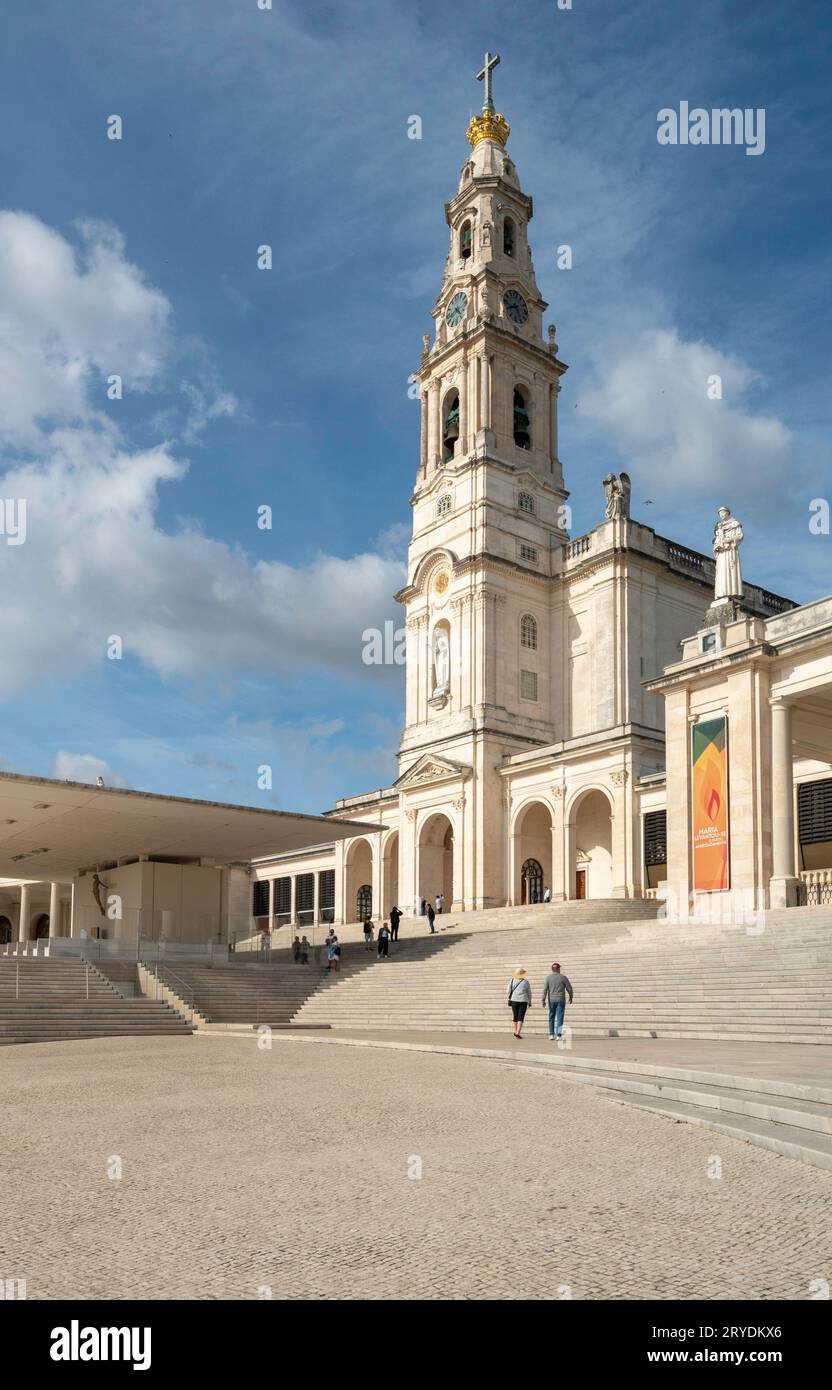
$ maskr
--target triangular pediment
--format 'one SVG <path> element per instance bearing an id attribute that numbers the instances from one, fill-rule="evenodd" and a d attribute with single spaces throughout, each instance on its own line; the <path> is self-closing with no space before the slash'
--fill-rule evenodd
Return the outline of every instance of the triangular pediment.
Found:
<path id="1" fill-rule="evenodd" d="M 471 767 L 433 754 L 423 754 L 393 785 L 400 791 L 413 786 L 434 782 L 464 780 L 471 774 Z"/>

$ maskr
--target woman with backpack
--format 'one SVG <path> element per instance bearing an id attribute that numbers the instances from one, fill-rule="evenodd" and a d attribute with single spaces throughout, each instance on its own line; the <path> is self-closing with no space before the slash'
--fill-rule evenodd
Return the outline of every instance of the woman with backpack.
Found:
<path id="1" fill-rule="evenodd" d="M 517 966 L 506 988 L 506 996 L 507 1002 L 512 1011 L 513 1020 L 514 1036 L 519 1039 L 522 1035 L 522 1028 L 527 1008 L 531 1006 L 532 998 L 531 985 L 525 968 Z"/>

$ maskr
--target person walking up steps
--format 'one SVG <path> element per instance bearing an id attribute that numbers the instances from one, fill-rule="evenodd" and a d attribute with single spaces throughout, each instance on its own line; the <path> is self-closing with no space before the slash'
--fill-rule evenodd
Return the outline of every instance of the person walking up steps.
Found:
<path id="1" fill-rule="evenodd" d="M 390 911 L 391 941 L 398 941 L 399 926 L 402 914 L 398 907 L 394 905 Z"/>
<path id="2" fill-rule="evenodd" d="M 430 930 L 431 934 L 435 933 L 435 928 L 434 924 L 435 920 L 435 911 L 432 903 L 428 902 L 426 910 Z"/>
<path id="3" fill-rule="evenodd" d="M 573 988 L 567 976 L 561 973 L 560 963 L 553 963 L 544 983 L 542 1001 L 544 1008 L 548 1002 L 549 1014 L 549 1039 L 554 1041 L 561 1039 L 566 1003 L 566 994 L 568 993 L 570 1006 L 573 1001 Z"/>
<path id="4" fill-rule="evenodd" d="M 532 1001 L 531 985 L 525 968 L 517 966 L 506 988 L 507 1002 L 512 1011 L 514 1031 L 514 1036 L 519 1039 L 522 1035 L 522 1028 L 526 1012 Z"/>
<path id="5" fill-rule="evenodd" d="M 387 958 L 389 954 L 389 930 L 386 920 L 379 929 L 378 938 L 378 954 L 379 958 Z"/>
<path id="6" fill-rule="evenodd" d="M 372 947 L 374 929 L 372 921 L 369 915 L 365 917 L 363 924 L 363 930 L 365 946 L 365 950 L 370 951 Z"/>

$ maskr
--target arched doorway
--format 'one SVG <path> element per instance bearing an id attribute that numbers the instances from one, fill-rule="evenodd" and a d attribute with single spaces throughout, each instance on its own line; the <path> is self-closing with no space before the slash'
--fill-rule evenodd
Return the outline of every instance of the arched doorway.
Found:
<path id="1" fill-rule="evenodd" d="M 612 806 L 607 796 L 601 790 L 591 789 L 580 795 L 573 804 L 569 818 L 570 830 L 570 898 L 608 898 L 612 896 Z"/>
<path id="2" fill-rule="evenodd" d="M 446 815 L 438 813 L 429 817 L 423 826 L 419 838 L 418 896 L 434 902 L 440 892 L 444 897 L 446 910 L 450 910 L 454 901 L 453 872 L 454 839 L 452 823 Z"/>
<path id="3" fill-rule="evenodd" d="M 372 916 L 373 908 L 372 896 L 373 870 L 373 859 L 371 844 L 363 838 L 351 842 L 346 852 L 346 876 L 344 906 L 344 922 L 360 921 L 368 914 Z"/>
<path id="4" fill-rule="evenodd" d="M 514 902 L 523 904 L 543 901 L 544 888 L 552 888 L 552 816 L 548 806 L 541 802 L 530 802 L 520 810 L 515 822 L 514 837 Z"/>
<path id="5" fill-rule="evenodd" d="M 528 859 L 522 864 L 521 875 L 521 881 L 522 893 L 521 900 L 523 904 L 535 904 L 543 901 L 544 883 L 544 875 L 542 867 L 537 859 Z"/>
<path id="6" fill-rule="evenodd" d="M 394 905 L 398 905 L 399 883 L 399 832 L 393 832 L 386 841 L 382 857 L 382 901 L 380 905 L 380 911 L 383 916 L 387 916 Z"/>
<path id="7" fill-rule="evenodd" d="M 10 944 L 12 940 L 12 924 L 10 920 L 7 916 L 3 915 L 0 918 L 0 945 Z"/>
<path id="8" fill-rule="evenodd" d="M 33 935 L 36 940 L 49 937 L 49 930 L 50 920 L 48 914 L 41 914 L 36 921 Z"/>

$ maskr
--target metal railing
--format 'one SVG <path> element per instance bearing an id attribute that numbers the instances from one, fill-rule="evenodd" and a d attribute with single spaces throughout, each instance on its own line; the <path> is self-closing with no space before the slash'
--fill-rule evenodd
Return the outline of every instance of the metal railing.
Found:
<path id="1" fill-rule="evenodd" d="M 160 980 L 158 961 L 155 969 L 151 962 L 139 959 L 139 963 L 152 974 L 155 982 L 154 999 L 158 1002 L 160 983 L 163 989 L 167 989 L 175 996 L 181 999 L 190 1010 L 190 1022 L 194 1023 L 195 1013 L 195 994 L 193 988 L 180 976 L 165 965 L 165 978 Z M 176 984 L 169 983 L 170 980 Z"/>

